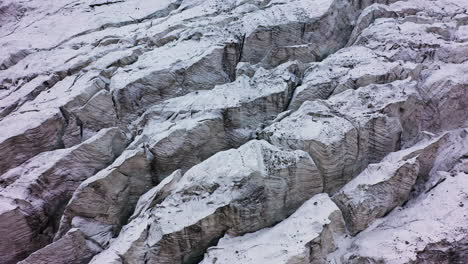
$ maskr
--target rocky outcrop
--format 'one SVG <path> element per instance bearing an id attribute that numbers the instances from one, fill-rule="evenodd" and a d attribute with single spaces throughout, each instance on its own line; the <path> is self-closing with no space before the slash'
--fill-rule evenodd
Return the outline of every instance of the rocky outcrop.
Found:
<path id="1" fill-rule="evenodd" d="M 124 227 L 119 236 L 108 249 L 96 256 L 90 263 L 137 263 L 141 262 L 176 263 L 191 263 L 202 256 L 204 249 L 214 243 L 225 234 L 240 235 L 269 226 L 289 216 L 306 200 L 323 190 L 322 180 L 313 162 L 306 152 L 298 151 L 283 151 L 263 141 L 252 141 L 238 148 L 219 153 L 187 171 L 173 187 L 170 193 L 163 199 L 157 199 L 166 192 L 159 190 L 157 195 L 145 195 L 143 199 L 149 199 L 143 203 L 150 204 L 138 207 L 137 214 L 128 225 Z"/>
<path id="2" fill-rule="evenodd" d="M 184 171 L 222 150 L 238 146 L 249 140 L 260 125 L 271 119 L 285 108 L 298 78 L 294 73 L 299 71 L 296 64 L 286 64 L 273 71 L 259 69 L 252 78 L 244 77 L 233 83 L 217 87 L 209 91 L 201 91 L 178 98 L 171 99 L 151 108 L 137 122 L 136 128 L 138 135 L 129 147 L 130 156 L 123 155 L 108 169 L 104 170 L 84 183 L 77 190 L 65 211 L 61 226 L 61 235 L 73 226 L 73 219 L 88 219 L 80 222 L 80 229 L 93 229 L 97 226 L 103 228 L 101 234 L 107 234 L 106 238 L 98 239 L 101 245 L 107 245 L 109 239 L 119 231 L 121 226 L 132 212 L 139 196 L 172 172 L 180 168 Z M 123 166 L 130 166 L 123 171 L 114 169 Z M 134 153 L 140 158 L 135 159 Z"/>
<path id="3" fill-rule="evenodd" d="M 428 103 L 422 117 L 422 123 L 423 129 L 440 133 L 442 131 L 450 129 L 455 129 L 461 127 L 466 127 L 468 124 L 466 113 L 468 98 L 466 91 L 468 84 L 468 79 L 464 77 L 467 72 L 467 63 L 461 64 L 446 64 L 442 65 L 433 71 L 426 71 L 422 73 L 425 78 L 421 85 L 421 94 Z"/>
<path id="4" fill-rule="evenodd" d="M 334 202 L 339 206 L 345 218 L 348 229 L 353 235 L 365 229 L 377 218 L 384 216 L 394 208 L 401 205 L 409 199 L 411 191 L 413 191 L 419 175 L 423 177 L 429 173 L 432 167 L 439 148 L 443 143 L 443 136 L 426 142 L 421 142 L 411 148 L 392 153 L 383 159 L 381 163 L 371 164 L 359 175 L 348 183 L 337 193 L 333 197 Z"/>
<path id="5" fill-rule="evenodd" d="M 160 180 L 178 168 L 185 170 L 218 152 L 233 147 L 238 147 L 254 137 L 256 130 L 261 128 L 265 123 L 274 119 L 276 115 L 285 110 L 294 89 L 299 83 L 300 70 L 298 63 L 286 63 L 270 71 L 261 68 L 257 69 L 252 77 L 241 75 L 234 82 L 218 86 L 211 90 L 191 93 L 185 96 L 173 98 L 156 105 L 149 109 L 138 121 L 137 130 L 141 133 L 132 145 L 146 144 L 154 156 L 153 169 L 158 172 Z"/>
<path id="6" fill-rule="evenodd" d="M 153 186 L 151 167 L 148 152 L 143 149 L 138 149 L 134 150 L 127 150 L 108 167 L 102 170 L 82 183 L 77 189 L 68 203 L 65 208 L 56 239 L 66 234 L 67 231 L 72 228 L 77 228 L 90 237 L 95 241 L 105 247 L 109 241 L 115 234 L 119 232 L 121 225 L 125 223 L 127 217 L 132 213 L 133 207 L 140 195 L 141 195 Z"/>
<path id="7" fill-rule="evenodd" d="M 466 174 L 458 173 L 453 176 L 448 175 L 437 187 L 430 191 L 421 195 L 415 203 L 402 210 L 396 210 L 377 226 L 368 231 L 363 231 L 352 243 L 352 249 L 345 257 L 344 263 L 408 263 L 422 261 L 423 256 L 422 252 L 433 243 L 443 243 L 444 238 L 447 238 L 446 232 L 450 232 L 450 239 L 445 242 L 456 247 L 458 240 L 466 237 L 466 214 L 462 208 L 466 202 L 466 192 L 461 189 L 466 185 Z M 463 254 L 461 250 L 458 254 Z"/>
<path id="8" fill-rule="evenodd" d="M 335 199 L 342 209 L 346 224 L 358 230 L 366 227 L 356 219 L 368 222 L 368 227 L 354 237 L 340 240 L 338 250 L 328 256 L 329 260 L 338 260 L 344 263 L 435 263 L 450 260 L 456 261 L 460 256 L 464 256 L 464 247 L 461 243 L 466 237 L 466 224 L 467 216 L 464 209 L 466 202 L 466 175 L 468 171 L 466 155 L 467 138 L 468 134 L 466 128 L 452 131 L 443 136 L 425 142 L 407 150 L 402 150 L 400 155 L 393 153 L 387 157 L 388 159 L 405 156 L 417 160 L 421 165 L 418 177 L 424 177 L 424 181 L 416 181 L 411 192 L 418 195 L 405 203 L 396 203 L 397 199 L 388 199 L 391 188 L 385 190 L 384 195 L 374 196 L 379 199 L 386 197 L 385 207 L 374 206 L 374 211 L 368 211 L 369 213 L 381 211 L 393 202 L 397 207 L 388 213 L 384 218 L 377 219 L 370 225 L 369 216 L 359 214 L 360 210 L 356 206 L 357 200 L 348 204 L 344 204 L 340 201 L 345 195 L 337 194 Z M 361 185 L 364 198 L 359 202 L 366 203 L 365 194 L 377 189 L 378 184 L 366 186 Z M 395 193 L 403 193 L 399 188 Z M 403 184 L 397 182 L 395 186 Z M 436 254 L 437 248 L 441 249 Z M 347 191 L 345 186 L 343 193 Z M 391 181 L 383 182 L 387 184 Z"/>
<path id="9" fill-rule="evenodd" d="M 411 2 L 401 1 L 385 6 L 377 5 L 364 11 L 356 26 L 350 39 L 348 45 L 364 46 L 392 60 L 411 61 L 415 63 L 441 62 L 446 63 L 463 63 L 467 59 L 465 35 L 466 29 L 466 15 L 465 10 L 466 4 L 460 1 L 445 1 L 430 5 L 431 1 L 420 0 Z"/>
<path id="10" fill-rule="evenodd" d="M 57 241 L 35 252 L 24 260 L 17 263 L 26 264 L 35 264 L 68 263 L 76 264 L 81 263 L 85 263 L 91 259 L 94 255 L 100 251 L 100 248 L 92 242 L 86 239 L 84 235 L 78 230 L 73 230 Z"/>
<path id="11" fill-rule="evenodd" d="M 0 149 L 5 153 L 11 153 L 8 157 L 2 160 L 0 166 L 0 173 L 4 172 L 19 165 L 30 158 L 42 152 L 65 147 L 71 147 L 85 140 L 110 123 L 101 112 L 93 110 L 92 114 L 88 119 L 99 120 L 98 124 L 91 122 L 89 126 L 75 115 L 74 111 L 83 112 L 83 109 L 92 109 L 93 105 L 101 105 L 103 100 L 92 100 L 94 95 L 105 88 L 106 78 L 95 72 L 88 72 L 79 78 L 68 77 L 58 83 L 46 93 L 40 93 L 34 100 L 25 103 L 14 112 L 0 121 L 2 127 L 9 128 L 7 132 L 2 134 L 0 140 Z M 70 89 L 76 85 L 77 89 Z M 93 132 L 88 133 L 89 129 Z"/>
<path id="12" fill-rule="evenodd" d="M 305 101 L 317 99 L 327 99 L 331 96 L 342 92 L 349 89 L 357 89 L 372 84 L 381 84 L 390 83 L 397 80 L 403 80 L 409 78 L 416 79 L 422 66 L 411 62 L 397 61 L 390 60 L 385 57 L 375 53 L 371 49 L 360 46 L 353 46 L 342 49 L 326 58 L 326 59 L 319 63 L 312 64 L 305 73 L 302 85 L 296 89 L 289 108 L 295 110 L 299 108 Z"/>
<path id="13" fill-rule="evenodd" d="M 221 239 L 215 247 L 209 247 L 202 262 L 204 264 L 221 263 L 259 263 L 267 261 L 273 261 L 276 263 L 323 263 L 328 253 L 335 250 L 335 244 L 334 237 L 340 237 L 344 232 L 344 222 L 339 209 L 326 194 L 318 194 L 305 203 L 292 215 L 278 224 L 271 228 L 263 229 L 254 233 L 250 233 L 243 236 L 235 237 L 226 236 Z"/>
<path id="14" fill-rule="evenodd" d="M 422 250 L 417 252 L 417 260 L 412 263 L 427 263 L 431 264 L 440 263 L 462 263 L 466 260 L 468 256 L 467 254 L 468 250 L 467 245 L 467 236 L 458 241 L 442 241 L 434 243 L 429 244 Z"/>
<path id="15" fill-rule="evenodd" d="M 25 256 L 37 249 L 50 243 L 57 229 L 64 207 L 80 183 L 111 163 L 116 156 L 120 155 L 127 142 L 126 136 L 117 128 L 111 128 L 102 131 L 92 138 L 73 148 L 44 153 L 29 160 L 20 167 L 11 170 L 1 176 L 4 187 L 0 192 L 0 197 L 2 205 L 0 215 L 0 231 L 5 241 L 10 243 L 2 243 L 0 247 L 1 252 L 5 252 L 2 256 L 2 263 L 11 263 L 15 259 Z"/>
<path id="16" fill-rule="evenodd" d="M 9 128 L 8 131 L 4 131 L 0 137 L 0 148 L 3 153 L 10 153 L 9 158 L 2 159 L 0 162 L 0 175 L 16 167 L 27 160 L 42 152 L 56 149 L 64 145 L 61 141 L 61 132 L 64 128 L 65 121 L 59 110 L 50 112 L 50 119 L 42 113 L 38 114 L 35 112 L 25 112 L 17 116 L 12 117 L 8 117 L 0 121 L 2 127 Z"/>
<path id="17" fill-rule="evenodd" d="M 383 85 L 371 85 L 356 91 L 348 90 L 326 101 L 317 100 L 304 103 L 297 111 L 268 127 L 260 135 L 272 143 L 294 149 L 300 149 L 308 152 L 316 163 L 324 178 L 326 192 L 335 192 L 365 168 L 368 164 L 380 161 L 386 154 L 399 149 L 401 140 L 408 138 L 417 133 L 414 123 L 409 129 L 407 124 L 419 116 L 422 108 L 416 91 L 414 82 L 407 80 Z"/>

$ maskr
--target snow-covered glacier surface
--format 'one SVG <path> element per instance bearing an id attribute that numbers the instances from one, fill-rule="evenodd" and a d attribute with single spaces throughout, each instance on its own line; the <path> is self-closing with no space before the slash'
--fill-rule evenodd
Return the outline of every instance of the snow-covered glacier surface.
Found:
<path id="1" fill-rule="evenodd" d="M 1 0 L 0 9 L 0 263 L 5 264 L 144 264 L 266 264 L 411 264 L 468 263 L 468 2 L 464 0 L 261 0 Z"/>

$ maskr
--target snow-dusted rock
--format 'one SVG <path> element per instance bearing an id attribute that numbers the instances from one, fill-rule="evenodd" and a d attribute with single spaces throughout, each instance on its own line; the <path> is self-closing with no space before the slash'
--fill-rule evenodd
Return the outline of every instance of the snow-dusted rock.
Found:
<path id="1" fill-rule="evenodd" d="M 414 147 L 390 154 L 387 158 L 389 160 L 403 156 L 416 158 L 421 164 L 417 183 L 413 187 L 411 199 L 403 205 L 396 208 L 383 218 L 377 219 L 369 227 L 352 238 L 339 239 L 338 250 L 328 256 L 329 261 L 338 261 L 338 263 L 455 263 L 459 259 L 463 259 L 466 249 L 465 241 L 467 232 L 466 225 L 467 216 L 463 207 L 468 203 L 466 190 L 468 167 L 467 156 L 468 132 L 466 128 L 451 131 L 440 137 L 430 139 Z M 438 151 L 434 151 L 436 146 Z"/>
<path id="2" fill-rule="evenodd" d="M 76 3 L 66 0 L 63 5 L 51 4 L 41 6 L 36 3 L 21 3 L 23 12 L 15 26 L 9 23 L 0 32 L 5 34 L 0 42 L 5 53 L 0 60 L 5 74 L 0 76 L 6 94 L 25 85 L 33 87 L 30 100 L 60 80 L 86 69 L 102 69 L 106 66 L 111 73 L 109 87 L 113 96 L 118 116 L 127 122 L 136 117 L 151 104 L 195 90 L 211 89 L 214 85 L 234 81 L 236 64 L 240 61 L 263 64 L 270 67 L 295 59 L 307 62 L 323 58 L 345 45 L 361 9 L 375 1 L 358 4 L 345 1 L 319 0 L 305 0 L 264 2 L 260 1 L 243 1 L 239 2 L 223 0 L 194 1 L 166 0 L 155 3 L 140 3 L 134 0 L 106 2 L 96 4 Z M 49 79 L 46 86 L 30 84 L 37 76 Z M 46 32 L 49 37 L 45 37 L 41 27 L 54 26 L 55 32 Z M 30 39 L 39 34 L 42 41 L 31 43 Z M 130 56 L 118 55 L 127 51 L 139 49 Z M 10 10 L 16 4 L 9 1 L 6 9 Z M 76 24 L 72 29 L 62 26 L 71 23 Z M 114 62 L 106 64 L 109 58 L 115 58 Z M 122 15 L 123 21 L 115 22 Z M 37 24 L 33 28 L 30 23 Z"/>
<path id="3" fill-rule="evenodd" d="M 309 153 L 316 163 L 324 178 L 325 191 L 332 193 L 336 191 L 364 169 L 370 163 L 378 162 L 387 154 L 398 149 L 400 145 L 400 140 L 414 134 L 415 123 L 411 123 L 411 129 L 404 130 L 409 127 L 408 123 L 419 116 L 420 108 L 414 82 L 407 80 L 381 85 L 371 85 L 358 90 L 348 90 L 325 101 L 319 100 L 306 102 L 297 111 L 268 127 L 262 132 L 262 136 L 272 143 L 295 149 L 300 149 Z"/>
<path id="4" fill-rule="evenodd" d="M 364 46 L 383 56 L 393 60 L 411 61 L 415 63 L 428 63 L 432 62 L 459 63 L 465 62 L 468 57 L 468 44 L 462 36 L 466 33 L 466 11 L 468 5 L 465 1 L 459 0 L 441 1 L 418 0 L 414 1 L 399 1 L 391 5 L 375 7 L 363 12 L 363 16 L 359 21 L 348 44 Z"/>
<path id="5" fill-rule="evenodd" d="M 170 99 L 154 106 L 147 111 L 138 122 L 137 128 L 141 133 L 132 145 L 146 144 L 154 157 L 153 167 L 158 174 L 160 179 L 177 169 L 187 169 L 220 151 L 239 146 L 255 136 L 255 132 L 267 122 L 272 120 L 287 107 L 293 90 L 299 81 L 299 68 L 297 63 L 287 63 L 273 70 L 269 71 L 262 68 L 258 69 L 252 78 L 245 76 L 240 76 L 234 82 L 216 87 L 212 90 L 194 92 L 181 97 Z"/>
<path id="6" fill-rule="evenodd" d="M 153 183 L 158 183 L 176 169 L 186 170 L 218 152 L 233 147 L 237 147 L 251 138 L 257 127 L 285 109 L 297 79 L 294 73 L 298 71 L 295 63 L 284 65 L 278 69 L 271 71 L 260 69 L 251 80 L 246 77 L 228 85 L 223 85 L 209 91 L 202 91 L 166 101 L 149 109 L 139 122 L 141 133 L 128 149 L 139 149 L 144 148 L 149 157 L 146 161 L 153 171 L 150 178 L 146 177 L 143 181 L 130 181 L 119 187 L 107 188 L 99 188 L 99 197 L 113 197 L 116 189 L 123 190 L 127 188 L 135 190 L 130 199 L 103 199 L 97 204 L 95 194 L 96 185 L 101 186 L 106 186 L 105 182 L 119 182 L 120 174 L 110 173 L 105 171 L 83 183 L 68 206 L 61 227 L 61 233 L 72 227 L 77 227 L 72 224 L 74 218 L 79 219 L 83 217 L 88 221 L 80 221 L 79 228 L 84 229 L 92 228 L 97 225 L 103 228 L 103 233 L 109 234 L 110 227 L 116 233 L 134 207 L 137 197 L 149 188 Z M 146 172 L 141 175 L 130 172 L 130 177 L 149 175 L 149 166 Z M 100 242 L 106 245 L 109 236 Z M 115 162 L 120 163 L 120 159 Z"/>
<path id="7" fill-rule="evenodd" d="M 126 25 L 138 23 L 150 18 L 164 17 L 171 11 L 179 6 L 180 1 L 163 0 L 153 3 L 143 3 L 137 0 L 117 1 L 106 1 L 96 0 L 85 2 L 79 2 L 68 0 L 46 3 L 34 1 L 20 1 L 9 0 L 2 2 L 1 9 L 18 10 L 12 14 L 15 19 L 7 20 L 0 30 L 1 39 L 0 44 L 5 52 L 0 58 L 0 69 L 3 70 L 15 65 L 29 55 L 39 51 L 55 51 L 57 47 L 62 46 L 81 36 L 94 33 L 121 27 Z M 55 29 L 50 31 L 44 30 L 50 28 Z"/>
<path id="8" fill-rule="evenodd" d="M 65 121 L 59 110 L 48 111 L 50 113 L 27 112 L 17 115 L 8 117 L 0 121 L 0 127 L 5 128 L 0 135 L 0 149 L 1 153 L 10 153 L 0 160 L 0 175 L 11 169 L 16 167 L 27 160 L 42 152 L 56 149 L 64 145 L 61 141 L 61 132 L 64 128 Z"/>
<path id="9" fill-rule="evenodd" d="M 153 186 L 153 178 L 151 170 L 150 159 L 148 152 L 144 149 L 140 149 L 126 150 L 109 166 L 86 180 L 78 187 L 70 201 L 66 206 L 60 225 L 58 233 L 55 239 L 59 238 L 72 228 L 77 228 L 102 246 L 106 246 L 110 238 L 114 236 L 125 222 L 128 216 L 133 212 L 134 206 L 139 197 Z"/>
<path id="10" fill-rule="evenodd" d="M 321 62 L 313 64 L 310 68 L 307 69 L 301 86 L 296 89 L 289 108 L 292 109 L 298 109 L 302 103 L 308 100 L 323 99 L 327 99 L 332 95 L 342 92 L 348 89 L 356 89 L 371 84 L 378 84 L 389 83 L 398 80 L 403 80 L 409 77 L 415 80 L 421 67 L 417 64 L 399 61 L 391 61 L 384 57 L 378 55 L 368 48 L 357 46 L 353 46 L 341 50 L 331 55 Z"/>
<path id="11" fill-rule="evenodd" d="M 101 98 L 92 97 L 105 87 L 106 78 L 94 72 L 89 72 L 78 78 L 68 77 L 58 83 L 46 93 L 39 94 L 34 101 L 26 102 L 14 112 L 0 121 L 0 126 L 6 129 L 0 135 L 0 150 L 5 153 L 11 153 L 0 161 L 0 173 L 17 166 L 28 159 L 42 152 L 75 145 L 87 139 L 101 129 L 115 124 L 115 120 L 108 120 L 102 111 L 95 111 L 105 105 Z M 83 123 L 75 113 L 80 107 L 79 113 L 93 109 Z M 70 89 L 75 86 L 78 89 Z M 95 120 L 89 123 L 88 120 Z"/>
<path id="12" fill-rule="evenodd" d="M 35 252 L 24 260 L 17 263 L 20 264 L 58 264 L 65 263 L 76 264 L 85 263 L 90 260 L 93 256 L 101 250 L 99 246 L 95 245 L 92 241 L 86 240 L 85 236 L 78 230 L 72 230 L 62 238 Z"/>
<path id="13" fill-rule="evenodd" d="M 438 132 L 468 126 L 468 119 L 467 115 L 468 109 L 468 78 L 466 77 L 468 73 L 468 62 L 461 64 L 443 64 L 433 70 L 428 70 L 422 73 L 424 81 L 421 84 L 421 88 L 420 93 L 428 103 L 422 117 L 423 123 L 422 122 L 423 129 Z"/>
<path id="14" fill-rule="evenodd" d="M 457 251 L 457 244 L 465 239 L 468 231 L 466 224 L 468 217 L 464 208 L 467 202 L 466 186 L 468 185 L 468 178 L 465 172 L 457 172 L 452 175 L 446 173 L 441 173 L 446 179 L 429 192 L 424 193 L 409 205 L 401 210 L 395 210 L 382 221 L 374 225 L 370 229 L 360 233 L 352 244 L 344 259 L 344 263 L 442 263 L 451 259 L 454 261 L 466 252 L 466 246 L 460 245 Z M 439 251 L 437 256 L 422 261 L 425 250 L 429 251 L 431 245 L 446 243 L 446 247 L 455 251 L 449 256 L 450 251 L 444 254 L 443 250 Z"/>
<path id="15" fill-rule="evenodd" d="M 252 77 L 244 75 L 238 76 L 235 81 L 227 84 L 218 86 L 211 90 L 194 92 L 183 96 L 170 99 L 154 106 L 146 112 L 142 119 L 148 119 L 161 116 L 166 118 L 174 114 L 191 113 L 219 110 L 223 111 L 229 124 L 228 128 L 255 128 L 261 123 L 275 118 L 277 114 L 283 111 L 287 106 L 290 98 L 294 89 L 300 82 L 300 63 L 296 62 L 290 62 L 281 65 L 273 70 L 266 70 L 263 68 L 258 68 Z"/>
<path id="16" fill-rule="evenodd" d="M 141 133 L 132 144 L 132 147 L 145 146 L 152 155 L 151 160 L 152 168 L 155 175 L 155 181 L 159 182 L 175 170 L 180 169 L 186 170 L 218 152 L 240 144 L 246 141 L 247 136 L 237 140 L 231 138 L 225 129 L 223 115 L 218 111 L 213 112 L 207 112 L 178 114 L 174 114 L 172 118 L 164 121 L 158 118 L 153 119 L 142 125 Z"/>
<path id="17" fill-rule="evenodd" d="M 318 194 L 303 204 L 295 213 L 280 223 L 271 228 L 267 228 L 256 232 L 237 237 L 231 237 L 227 235 L 220 239 L 217 245 L 208 249 L 201 264 L 210 264 L 217 263 L 221 264 L 236 263 L 250 264 L 265 263 L 323 263 L 328 253 L 336 249 L 334 239 L 335 236 L 341 236 L 345 231 L 344 222 L 340 211 L 336 205 L 330 199 L 327 194 Z"/>
<path id="18" fill-rule="evenodd" d="M 43 248 L 30 255 L 27 259 L 19 263 L 55 263 L 53 262 L 61 263 L 65 262 L 70 263 L 88 263 L 94 255 L 100 252 L 106 247 L 108 242 L 112 237 L 113 233 L 112 226 L 107 225 L 81 217 L 74 217 L 73 224 L 76 228 L 70 229 L 64 236 Z M 139 212 L 146 210 L 150 207 L 164 199 L 170 192 L 175 183 L 179 180 L 182 175 L 181 171 L 179 169 L 171 175 L 165 178 L 157 187 L 152 189 L 140 197 L 139 202 L 136 207 L 134 215 L 139 215 Z"/>
<path id="19" fill-rule="evenodd" d="M 413 261 L 413 263 L 422 264 L 427 263 L 431 264 L 444 263 L 463 263 L 468 257 L 468 239 L 466 236 L 456 241 L 446 241 L 444 240 L 437 242 L 427 244 L 423 250 L 417 251 L 416 261 Z"/>
<path id="20" fill-rule="evenodd" d="M 0 249 L 3 253 L 1 259 L 2 263 L 13 263 L 35 250 L 45 245 L 51 241 L 57 229 L 57 225 L 64 207 L 80 183 L 111 163 L 120 154 L 127 144 L 127 137 L 117 128 L 110 128 L 100 132 L 92 138 L 72 148 L 43 153 L 25 162 L 22 166 L 11 170 L 1 176 L 4 188 L 0 190 L 1 209 L 0 216 L 0 235 L 4 241 L 9 241 L 9 243 L 1 243 Z"/>
<path id="21" fill-rule="evenodd" d="M 401 205 L 410 198 L 410 192 L 414 189 L 418 176 L 425 177 L 427 173 L 431 170 L 440 145 L 442 145 L 445 137 L 442 136 L 432 140 L 428 140 L 419 143 L 411 148 L 392 153 L 383 159 L 381 163 L 371 164 L 359 175 L 348 183 L 337 193 L 333 196 L 333 200 L 341 210 L 346 221 L 347 228 L 353 235 L 367 228 L 375 219 L 383 216 L 396 207 Z"/>
<path id="22" fill-rule="evenodd" d="M 16 15 L 11 9 L 19 5 L 22 14 L 15 23 L 10 21 L 0 30 L 3 34 L 0 43 L 3 51 L 1 61 L 3 71 L 0 75 L 0 98 L 8 98 L 2 106 L 7 111 L 1 114 L 8 120 L 1 120 L 1 126 L 12 132 L 0 136 L 0 150 L 12 154 L 0 164 L 0 173 L 18 165 L 40 152 L 77 144 L 87 138 L 88 134 L 117 123 L 115 117 L 126 123 L 136 118 L 152 104 L 196 90 L 205 90 L 234 80 L 236 63 L 240 61 L 257 61 L 269 57 L 281 57 L 279 63 L 292 59 L 304 59 L 303 52 L 296 56 L 284 51 L 306 45 L 306 49 L 324 56 L 344 46 L 351 31 L 350 25 L 357 17 L 362 6 L 351 6 L 347 1 L 315 0 L 277 1 L 266 3 L 255 1 L 235 2 L 223 0 L 195 1 L 161 1 L 143 4 L 133 0 L 94 4 L 76 3 L 66 0 L 61 4 L 42 4 L 31 2 L 18 4 L 9 0 L 4 5 L 7 14 Z M 11 123 L 21 120 L 35 119 L 35 123 L 24 122 L 21 127 Z M 109 89 L 115 110 L 110 108 L 109 94 L 102 89 Z M 43 27 L 53 26 L 54 30 L 44 35 Z M 13 142 L 21 141 L 22 148 L 12 148 Z M 278 38 L 274 32 L 285 34 L 283 38 Z M 116 22 L 120 16 L 124 16 L 123 21 Z M 42 40 L 31 43 L 31 39 Z M 263 38 L 262 33 L 271 36 Z M 317 6 L 313 10 L 307 6 Z M 71 29 L 67 25 L 77 25 Z M 60 116 L 59 107 L 64 116 Z"/>
<path id="23" fill-rule="evenodd" d="M 233 53 L 232 57 L 237 59 L 239 51 L 235 46 L 229 47 L 218 46 L 210 41 L 197 41 L 191 40 L 169 48 L 162 47 L 163 51 L 157 50 L 141 55 L 136 63 L 128 67 L 140 67 L 136 69 L 119 69 L 111 79 L 110 87 L 116 106 L 118 116 L 126 122 L 134 120 L 144 112 L 151 105 L 173 97 L 180 96 L 192 91 L 211 89 L 216 85 L 234 81 L 230 76 L 235 74 L 234 70 L 236 61 L 231 61 L 229 54 Z M 173 56 L 173 54 L 180 54 L 180 56 Z M 154 61 L 160 62 L 156 66 Z M 198 57 L 193 55 L 199 53 Z"/>
<path id="24" fill-rule="evenodd" d="M 163 263 L 181 263 L 197 259 L 210 244 L 226 234 L 240 235 L 269 226 L 287 217 L 305 201 L 323 190 L 322 180 L 313 162 L 306 152 L 298 151 L 283 151 L 263 141 L 252 141 L 238 148 L 218 153 L 187 171 L 175 185 L 164 200 L 153 202 L 154 198 L 145 200 L 153 206 L 139 206 L 138 215 L 133 217 L 132 221 L 124 227 L 118 238 L 112 242 L 109 248 L 95 257 L 90 263 L 138 263 L 144 261 Z M 152 195 L 144 195 L 154 197 L 159 197 Z"/>
<path id="25" fill-rule="evenodd" d="M 315 262 L 324 262 L 322 257 L 337 244 L 337 251 L 330 255 L 330 262 L 377 262 L 371 243 L 377 241 L 376 252 L 384 252 L 381 262 L 396 263 L 400 254 L 404 263 L 444 263 L 449 255 L 463 260 L 464 240 L 458 228 L 468 221 L 456 214 L 452 223 L 437 220 L 429 225 L 434 232 L 417 229 L 411 221 L 431 218 L 431 211 L 437 211 L 446 197 L 438 193 L 437 202 L 420 211 L 414 207 L 448 180 L 432 188 L 439 175 L 459 175 L 467 165 L 453 165 L 463 159 L 466 137 L 460 128 L 468 125 L 467 61 L 468 57 L 468 6 L 466 0 L 363 0 L 163 0 L 159 1 L 113 0 L 74 1 L 2 0 L 0 6 L 0 191 L 18 199 L 0 198 L 0 211 L 9 213 L 0 230 L 13 243 L 0 243 L 0 263 L 24 260 L 28 263 L 87 263 L 94 254 L 103 251 L 93 263 L 182 263 L 199 262 L 206 249 L 225 236 L 224 242 L 249 237 L 245 232 L 288 232 L 281 221 L 293 214 L 296 208 L 316 192 L 334 193 L 364 170 L 369 173 L 377 166 L 385 166 L 388 176 L 372 173 L 378 185 L 367 182 L 367 194 L 380 197 L 377 203 L 359 203 L 356 210 L 373 211 L 369 216 L 359 215 L 363 230 L 354 238 L 330 237 L 322 230 L 323 250 L 310 258 Z M 394 246 L 378 223 L 391 223 L 388 228 L 422 233 L 417 249 Z M 131 137 L 117 152 L 110 140 L 96 141 L 95 135 L 110 127 Z M 424 135 L 447 140 L 435 155 L 430 147 L 417 150 Z M 393 218 L 400 208 L 388 211 L 406 201 L 400 213 L 409 210 L 409 224 Z M 93 157 L 95 148 L 109 151 L 87 162 L 79 157 Z M 282 168 L 271 156 L 289 157 Z M 346 207 L 343 212 L 349 226 L 357 225 L 350 218 Z M 254 141 L 234 150 L 254 138 L 268 140 L 270 144 Z M 67 151 L 80 149 L 84 151 L 76 158 Z M 370 233 L 377 238 L 367 242 L 361 235 Z M 408 167 L 413 170 L 400 181 L 396 181 Z M 318 182 L 305 181 L 306 170 Z M 264 196 L 249 195 L 264 187 Z M 449 215 L 444 207 L 437 217 Z M 447 189 L 459 190 L 454 182 Z M 420 153 L 409 157 L 405 151 Z M 234 257 L 225 261 L 243 261 Z M 278 256 L 289 257 L 282 250 Z"/>

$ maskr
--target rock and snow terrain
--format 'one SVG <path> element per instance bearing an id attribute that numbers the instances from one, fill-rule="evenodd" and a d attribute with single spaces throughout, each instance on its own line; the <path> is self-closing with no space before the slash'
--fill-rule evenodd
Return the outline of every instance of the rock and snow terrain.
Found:
<path id="1" fill-rule="evenodd" d="M 235 264 L 273 263 L 278 264 L 327 263 L 378 264 L 467 263 L 468 255 L 468 2 L 464 0 L 57 0 L 1 0 L 0 13 L 0 264 L 83 264 L 172 263 Z"/>

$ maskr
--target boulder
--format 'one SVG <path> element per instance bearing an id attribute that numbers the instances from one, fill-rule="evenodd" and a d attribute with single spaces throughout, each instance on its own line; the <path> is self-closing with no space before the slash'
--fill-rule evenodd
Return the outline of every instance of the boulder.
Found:
<path id="1" fill-rule="evenodd" d="M 395 208 L 395 207 L 400 206 L 410 198 L 410 194 L 414 189 L 417 182 L 418 176 L 425 177 L 432 168 L 439 148 L 444 142 L 444 135 L 431 140 L 426 140 L 410 148 L 389 154 L 379 163 L 371 164 L 360 174 L 348 183 L 337 193 L 332 198 L 341 210 L 345 219 L 348 230 L 354 235 L 368 227 L 376 219 L 382 217 Z"/>
<path id="2" fill-rule="evenodd" d="M 318 194 L 307 201 L 292 215 L 275 226 L 237 237 L 232 237 L 227 235 L 220 239 L 217 245 L 209 248 L 205 254 L 202 264 L 209 264 L 218 263 L 222 264 L 235 263 L 253 264 L 270 262 L 279 264 L 300 263 L 324 263 L 327 254 L 335 250 L 335 237 L 338 238 L 345 233 L 344 222 L 339 209 L 331 200 L 327 194 Z"/>
<path id="3" fill-rule="evenodd" d="M 128 139 L 118 127 L 103 130 L 90 139 L 74 147 L 43 153 L 25 162 L 22 166 L 11 170 L 1 176 L 3 182 L 6 186 L 0 190 L 0 198 L 2 206 L 0 211 L 0 234 L 8 243 L 1 243 L 0 249 L 2 253 L 2 263 L 14 263 L 24 258 L 30 253 L 46 245 L 52 241 L 65 206 L 79 185 L 83 181 L 111 163 L 124 150 Z"/>

